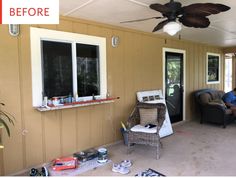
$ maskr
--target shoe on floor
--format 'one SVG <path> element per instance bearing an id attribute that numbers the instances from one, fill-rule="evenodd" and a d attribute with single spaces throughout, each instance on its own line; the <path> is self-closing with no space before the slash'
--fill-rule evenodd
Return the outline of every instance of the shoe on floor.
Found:
<path id="1" fill-rule="evenodd" d="M 30 171 L 29 175 L 32 176 L 39 176 L 39 172 L 36 168 L 32 168 Z"/>
<path id="2" fill-rule="evenodd" d="M 120 164 L 121 166 L 126 167 L 127 167 L 127 168 L 132 166 L 132 164 L 131 160 L 123 160 Z"/>
<path id="3" fill-rule="evenodd" d="M 41 176 L 49 176 L 47 168 L 44 166 L 42 167 Z"/>
<path id="4" fill-rule="evenodd" d="M 37 170 L 39 169 L 33 168 L 30 170 L 30 176 L 49 176 L 47 168 L 45 166 L 41 168 L 41 171 Z"/>
<path id="5" fill-rule="evenodd" d="M 119 164 L 113 164 L 112 171 L 118 173 L 124 174 L 128 174 L 130 172 L 128 168 L 126 167 L 124 167 Z"/>

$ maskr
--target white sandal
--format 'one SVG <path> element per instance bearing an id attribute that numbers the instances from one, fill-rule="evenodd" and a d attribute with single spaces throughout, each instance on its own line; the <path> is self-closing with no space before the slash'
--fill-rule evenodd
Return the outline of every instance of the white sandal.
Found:
<path id="1" fill-rule="evenodd" d="M 127 168 L 132 166 L 132 164 L 131 160 L 123 160 L 120 164 L 122 165 L 120 166 L 126 167 L 127 167 Z"/>
<path id="2" fill-rule="evenodd" d="M 119 164 L 113 164 L 112 171 L 118 173 L 124 174 L 128 174 L 130 172 L 128 168 L 126 167 L 124 167 Z"/>

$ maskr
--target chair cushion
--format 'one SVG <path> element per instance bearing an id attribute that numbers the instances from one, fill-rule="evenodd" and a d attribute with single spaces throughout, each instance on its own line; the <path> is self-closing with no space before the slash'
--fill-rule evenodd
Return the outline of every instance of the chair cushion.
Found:
<path id="1" fill-rule="evenodd" d="M 199 97 L 200 103 L 204 105 L 205 104 L 209 103 L 211 101 L 211 97 L 209 93 L 202 93 Z"/>
<path id="2" fill-rule="evenodd" d="M 157 133 L 157 127 L 149 128 L 147 128 L 141 125 L 136 125 L 130 129 L 131 131 L 136 132 L 153 133 Z"/>
<path id="3" fill-rule="evenodd" d="M 218 104 L 222 106 L 226 109 L 227 108 L 223 100 L 221 99 L 214 99 L 216 100 L 212 100 L 212 101 L 208 103 L 211 104 Z"/>
<path id="4" fill-rule="evenodd" d="M 158 114 L 157 113 L 157 109 L 155 108 L 139 108 L 140 120 L 140 125 L 144 126 L 148 124 L 155 124 L 156 126 L 157 122 L 157 118 Z"/>
<path id="5" fill-rule="evenodd" d="M 222 99 L 221 98 L 223 97 L 224 93 L 224 92 L 219 90 L 215 90 L 215 91 L 208 92 L 211 94 L 212 98 L 212 100 Z"/>
<path id="6" fill-rule="evenodd" d="M 226 109 L 226 115 L 230 115 L 234 113 L 233 112 L 231 109 Z"/>

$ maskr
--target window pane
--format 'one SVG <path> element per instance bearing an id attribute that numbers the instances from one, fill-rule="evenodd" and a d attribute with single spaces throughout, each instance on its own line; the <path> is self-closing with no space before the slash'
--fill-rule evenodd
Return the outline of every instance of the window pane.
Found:
<path id="1" fill-rule="evenodd" d="M 44 79 L 43 83 L 44 95 L 49 97 L 50 98 L 56 96 L 63 96 L 68 95 L 73 93 L 73 89 L 72 66 L 72 48 L 70 43 L 55 42 L 49 41 L 42 41 L 43 71 L 43 79 Z"/>
<path id="2" fill-rule="evenodd" d="M 76 44 L 77 60 L 77 77 L 78 91 L 78 95 L 81 97 L 85 96 L 100 95 L 100 78 L 99 59 L 99 47 L 94 45 Z"/>

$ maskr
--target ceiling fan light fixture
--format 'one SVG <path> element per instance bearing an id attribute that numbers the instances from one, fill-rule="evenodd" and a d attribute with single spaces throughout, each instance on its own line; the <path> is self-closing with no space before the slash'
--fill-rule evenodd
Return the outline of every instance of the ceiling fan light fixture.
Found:
<path id="1" fill-rule="evenodd" d="M 172 21 L 168 23 L 163 27 L 163 31 L 167 33 L 172 36 L 173 36 L 182 29 L 182 26 L 178 23 L 174 21 Z"/>

